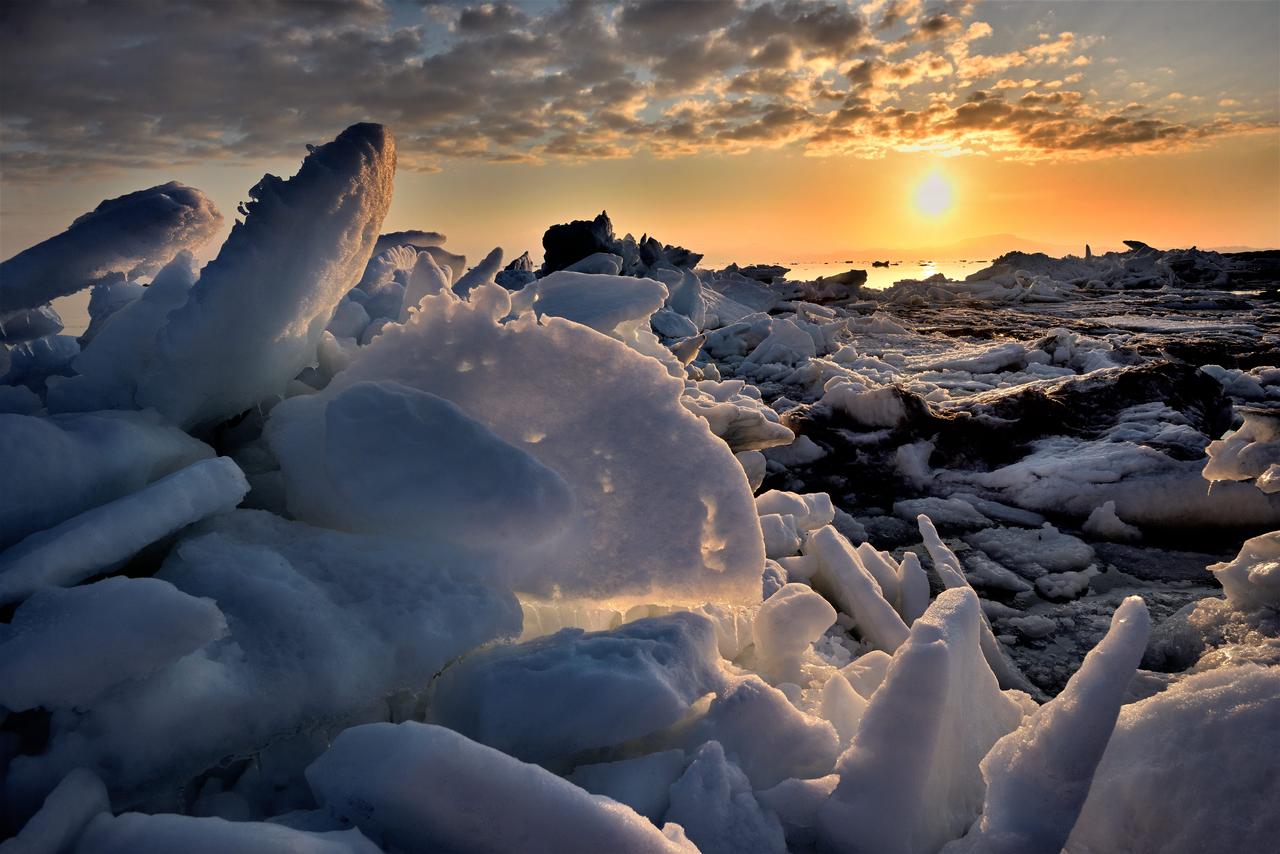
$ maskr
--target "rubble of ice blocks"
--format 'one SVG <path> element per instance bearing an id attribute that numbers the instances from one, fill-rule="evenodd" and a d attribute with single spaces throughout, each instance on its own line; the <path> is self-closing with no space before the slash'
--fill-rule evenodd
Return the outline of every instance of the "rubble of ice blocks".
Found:
<path id="1" fill-rule="evenodd" d="M 962 283 L 937 278 L 873 292 L 855 272 L 797 283 L 776 265 L 699 269 L 700 255 L 647 238 L 616 237 L 606 216 L 549 229 L 543 269 L 525 253 L 506 266 L 497 248 L 471 267 L 434 231 L 379 233 L 390 199 L 396 148 L 386 128 L 360 124 L 312 151 L 292 180 L 264 176 L 216 260 L 198 272 L 192 252 L 219 222 L 202 193 L 175 183 L 112 200 L 0 269 L 0 712 L 0 833 L 5 851 L 626 852 L 924 852 L 1262 849 L 1276 834 L 1271 766 L 1280 648 L 1280 502 L 1271 401 L 1280 400 L 1280 372 L 1252 353 L 1200 356 L 1202 367 L 1167 356 L 1204 323 L 1176 306 L 1252 273 L 1247 258 L 1145 247 L 1081 259 L 1011 254 Z M 1243 294 L 1214 334 L 1264 341 L 1271 321 Z M 91 327 L 78 339 L 65 334 L 49 300 L 91 286 Z M 1099 294 L 1125 309 L 1088 335 L 1068 330 Z M 1126 303 L 1126 289 L 1156 287 L 1160 295 Z"/>

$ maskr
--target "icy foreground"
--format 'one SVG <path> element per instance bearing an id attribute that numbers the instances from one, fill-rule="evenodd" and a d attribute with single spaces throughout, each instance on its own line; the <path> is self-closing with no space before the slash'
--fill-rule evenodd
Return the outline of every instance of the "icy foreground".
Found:
<path id="1" fill-rule="evenodd" d="M 903 283 L 883 295 L 863 291 L 858 273 L 790 283 L 781 267 L 699 269 L 700 255 L 649 237 L 616 236 L 606 215 L 548 229 L 542 266 L 494 251 L 471 268 L 434 231 L 379 233 L 391 198 L 396 144 L 385 127 L 358 124 L 310 153 L 293 179 L 263 178 L 216 260 L 197 272 L 190 253 L 220 219 L 199 191 L 173 184 L 110 201 L 0 268 L 0 462 L 14 488 L 0 496 L 0 823 L 11 852 L 860 852 L 1261 851 L 1280 835 L 1273 756 L 1280 754 L 1280 379 L 1266 295 L 1225 292 L 1258 272 L 1250 259 L 1145 247 L 1081 259 L 1007 255 L 968 282 Z M 93 327 L 78 339 L 63 334 L 50 300 L 92 286 Z"/>

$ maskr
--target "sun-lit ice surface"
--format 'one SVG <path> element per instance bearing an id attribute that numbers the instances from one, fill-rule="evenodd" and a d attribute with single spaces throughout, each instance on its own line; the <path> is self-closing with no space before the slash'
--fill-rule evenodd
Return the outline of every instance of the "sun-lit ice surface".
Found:
<path id="1" fill-rule="evenodd" d="M 860 270 L 799 282 L 773 263 L 706 269 L 699 254 L 649 237 L 616 236 L 607 214 L 548 228 L 542 262 L 496 248 L 472 266 L 429 229 L 378 234 L 391 199 L 396 147 L 387 129 L 363 123 L 311 151 L 292 180 L 264 176 L 216 260 L 197 271 L 192 253 L 220 220 L 201 192 L 175 183 L 115 199 L 0 268 L 0 462 L 11 490 L 0 494 L 0 816 L 4 852 L 498 852 L 1053 852 L 1259 850 L 1276 837 L 1274 768 L 1280 656 L 1280 488 L 1276 457 L 1280 370 L 1265 363 L 1275 323 L 1264 300 L 1232 288 L 1255 281 L 1251 258 L 1130 243 L 1129 252 L 1061 258 L 1011 252 L 962 282 L 937 277 L 872 292 Z M 85 334 L 65 335 L 51 299 L 93 286 Z M 919 187 L 920 214 L 943 214 L 952 188 L 935 175 Z"/>

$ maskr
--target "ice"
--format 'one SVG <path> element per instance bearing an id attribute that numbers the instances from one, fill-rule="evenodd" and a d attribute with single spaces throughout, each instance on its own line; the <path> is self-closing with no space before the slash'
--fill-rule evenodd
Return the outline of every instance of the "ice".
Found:
<path id="1" fill-rule="evenodd" d="M 98 814 L 109 814 L 110 805 L 105 785 L 91 772 L 81 767 L 72 771 L 51 791 L 38 812 L 26 824 L 16 836 L 0 844 L 0 850 L 7 854 L 60 854 L 73 851 L 87 824 Z"/>
<path id="2" fill-rule="evenodd" d="M 52 527 L 30 535 L 0 554 L 0 603 L 18 601 L 43 588 L 56 585 L 67 586 L 121 565 L 143 548 L 205 517 L 234 509 L 250 489 L 243 473 L 230 458 L 220 457 L 196 462 L 119 499 L 91 508 Z"/>
<path id="3" fill-rule="evenodd" d="M 68 590 L 50 589 L 37 593 L 17 608 L 11 623 L 0 630 L 0 705 L 15 712 L 40 707 L 51 709 L 88 705 L 118 683 L 144 678 L 224 635 L 227 629 L 223 615 L 212 601 L 191 597 L 158 578 L 113 578 Z"/>
<path id="4" fill-rule="evenodd" d="M 1064 849 L 1075 854 L 1097 854 L 1120 850 L 1179 851 L 1266 851 L 1280 838 L 1280 813 L 1273 807 L 1280 798 L 1280 784 L 1270 760 L 1280 753 L 1280 732 L 1274 723 L 1280 716 L 1280 668 L 1247 664 L 1225 667 L 1186 677 L 1153 697 L 1123 707 L 1097 770 L 1083 809 Z"/>
<path id="5" fill-rule="evenodd" d="M 173 182 L 104 201 L 92 211 L 77 218 L 65 231 L 0 263 L 0 313 L 36 308 L 54 299 L 84 289 L 114 272 L 134 277 L 151 275 L 180 251 L 194 249 L 208 241 L 220 227 L 223 218 L 200 190 Z"/>
<path id="6" fill-rule="evenodd" d="M 857 552 L 835 528 L 827 526 L 810 533 L 805 552 L 816 555 L 822 567 L 814 582 L 818 589 L 826 591 L 840 609 L 855 620 L 860 634 L 876 648 L 891 653 L 905 641 L 909 631 L 901 617 L 884 595 L 880 586 L 865 566 Z"/>
<path id="7" fill-rule="evenodd" d="M 680 400 L 681 404 L 692 413 L 706 420 L 711 431 L 722 439 L 736 452 L 765 449 L 790 443 L 794 438 L 792 431 L 780 423 L 779 416 L 759 398 L 755 388 L 740 380 L 719 382 L 712 380 L 689 381 Z"/>
<path id="8" fill-rule="evenodd" d="M 799 531 L 809 531 L 831 524 L 834 518 L 834 508 L 830 496 L 825 493 L 798 494 L 775 489 L 772 489 L 756 497 L 755 501 L 757 509 L 761 514 L 775 514 L 792 516 Z"/>
<path id="9" fill-rule="evenodd" d="M 683 776 L 670 787 L 671 805 L 666 815 L 667 821 L 679 823 L 702 854 L 785 854 L 787 849 L 783 829 L 776 816 L 758 803 L 745 774 L 726 758 L 724 750 L 718 742 L 708 741 L 701 746 Z"/>
<path id="10" fill-rule="evenodd" d="M 697 743 L 714 740 L 720 743 L 725 753 L 746 775 L 755 790 L 771 787 L 790 777 L 806 778 L 821 776 L 831 771 L 838 751 L 838 736 L 830 723 L 796 709 L 783 693 L 754 676 L 748 676 L 732 685 L 713 700 L 706 714 L 695 726 L 692 733 Z"/>
<path id="11" fill-rule="evenodd" d="M 617 852 L 621 854 L 694 851 L 677 843 L 631 809 L 606 798 L 593 795 L 535 765 L 529 765 L 442 727 L 409 722 L 397 725 L 378 723 L 351 728 L 340 734 L 328 751 L 307 769 L 306 777 L 320 804 L 334 816 L 355 825 L 376 843 L 404 851 L 450 850 L 499 854 L 512 851 Z"/>
<path id="12" fill-rule="evenodd" d="M 1218 563 L 1208 567 L 1223 588 L 1228 601 L 1234 609 L 1251 612 L 1260 608 L 1280 609 L 1280 530 L 1249 539 L 1243 544 L 1236 558 L 1229 562 Z"/>
<path id="13" fill-rule="evenodd" d="M 0 502 L 0 548 L 5 548 L 35 532 L 49 528 L 73 516 L 126 495 L 181 468 L 213 455 L 213 449 L 167 424 L 153 413 L 100 412 L 47 418 L 10 414 L 0 415 L 0 467 L 9 483 L 24 485 L 22 499 Z"/>
<path id="14" fill-rule="evenodd" d="M 535 459 L 525 449 L 505 442 L 449 401 L 423 391 L 386 381 L 355 383 L 336 392 L 292 398 L 273 409 L 265 434 L 283 472 L 289 510 L 294 517 L 324 527 L 355 532 L 387 534 L 445 542 L 480 550 L 517 548 L 537 544 L 558 533 L 567 523 L 574 502 L 569 488 L 559 475 Z"/>
<path id="15" fill-rule="evenodd" d="M 171 313 L 156 338 L 149 365 L 137 377 L 136 401 L 140 407 L 154 407 L 176 423 L 190 427 L 231 417 L 274 395 L 283 394 L 290 379 L 316 361 L 316 348 L 337 304 L 360 275 L 373 250 L 378 231 L 390 203 L 396 156 L 392 135 L 380 125 L 357 124 L 308 155 L 298 173 L 287 181 L 268 174 L 251 190 L 245 221 L 235 226 L 216 259 L 204 268 L 186 303 Z"/>
<path id="16" fill-rule="evenodd" d="M 670 376 L 661 364 L 587 327 L 556 317 L 537 319 L 530 313 L 500 324 L 511 308 L 508 293 L 494 284 L 477 288 L 466 302 L 449 295 L 430 296 L 403 327 L 388 327 L 324 392 L 328 396 L 364 380 L 391 380 L 452 401 L 467 415 L 561 476 L 573 493 L 575 514 L 561 534 L 525 549 L 510 568 L 513 586 L 524 592 L 545 596 L 557 587 L 564 596 L 627 597 L 647 603 L 691 604 L 758 601 L 764 554 L 754 503 L 743 470 L 728 448 L 678 402 L 684 383 Z"/>
<path id="17" fill-rule="evenodd" d="M 610 631 L 586 633 L 574 628 L 514 646 L 499 646 L 472 655 L 447 669 L 434 689 L 433 721 L 520 759 L 539 762 L 573 755 L 589 749 L 613 746 L 665 728 L 680 720 L 695 701 L 723 685 L 714 625 L 706 618 L 692 613 L 676 613 L 668 616 L 637 620 Z"/>
<path id="18" fill-rule="evenodd" d="M 1118 541 L 1136 541 L 1141 539 L 1141 530 L 1125 522 L 1116 514 L 1114 501 L 1108 501 L 1093 511 L 1083 525 L 1082 530 L 1086 533 L 1100 538 Z"/>
<path id="19" fill-rule="evenodd" d="M 660 826 L 670 804 L 670 787 L 684 772 L 687 762 L 685 751 L 678 749 L 672 749 L 629 759 L 578 766 L 566 779 L 593 794 L 602 795 L 632 808 L 638 813 Z"/>
<path id="20" fill-rule="evenodd" d="M 1085 569 L 1096 561 L 1096 555 L 1088 544 L 1045 523 L 1041 528 L 1032 530 L 1015 528 L 991 528 L 966 536 L 965 541 L 972 546 L 981 550 L 1001 564 L 1032 580 L 1050 572 L 1059 573 Z"/>
<path id="21" fill-rule="evenodd" d="M 465 561 L 432 558 L 395 543 L 317 529 L 262 512 L 241 510 L 205 522 L 203 532 L 180 541 L 157 576 L 190 596 L 212 598 L 226 617 L 229 633 L 142 680 L 125 684 L 84 708 L 54 714 L 47 752 L 13 760 L 6 781 L 6 795 L 15 805 L 36 803 L 71 767 L 88 766 L 102 776 L 118 806 L 169 793 L 228 756 L 247 756 L 288 735 L 344 725 L 400 692 L 422 692 L 445 664 L 480 643 L 520 632 L 520 611 L 513 597 L 480 584 Z"/>
<path id="22" fill-rule="evenodd" d="M 782 824 L 790 850 L 798 852 L 813 851 L 817 843 L 817 817 L 820 806 L 828 797 L 839 781 L 837 775 L 833 775 L 807 780 L 791 778 L 771 788 L 755 793 L 757 801 L 763 806 L 774 811 Z"/>
<path id="23" fill-rule="evenodd" d="M 228 821 L 221 818 L 166 814 L 127 813 L 114 817 L 104 813 L 90 821 L 80 838 L 73 854 L 167 854 L 178 851 L 188 854 L 221 854 L 232 851 L 242 854 L 379 854 L 380 849 L 355 829 L 316 833 L 295 830 L 278 824 L 258 822 Z"/>
<path id="24" fill-rule="evenodd" d="M 616 276 L 622 271 L 623 260 L 621 256 L 605 252 L 597 252 L 573 263 L 564 268 L 562 272 L 573 272 L 591 274 L 600 274 Z"/>
<path id="25" fill-rule="evenodd" d="M 804 584 L 788 583 L 764 601 L 756 617 L 752 629 L 761 671 L 773 676 L 775 682 L 799 682 L 803 655 L 822 634 L 836 622 L 836 610 L 821 596 Z"/>
<path id="26" fill-rule="evenodd" d="M 50 305 L 29 309 L 20 309 L 10 312 L 0 313 L 0 344 L 12 345 L 35 340 L 61 332 L 64 327 L 61 317 Z"/>
<path id="27" fill-rule="evenodd" d="M 867 701 L 856 691 L 842 672 L 829 678 L 823 689 L 821 703 L 821 715 L 834 726 L 839 737 L 841 748 L 846 747 L 855 735 L 867 707 Z"/>
<path id="28" fill-rule="evenodd" d="M 1280 477 L 1275 473 L 1280 465 L 1280 410 L 1264 410 L 1253 408 L 1243 408 L 1244 422 L 1238 429 L 1228 432 L 1222 439 L 1210 443 L 1207 449 L 1208 458 L 1202 474 L 1210 482 L 1231 481 L 1251 481 L 1266 494 L 1280 492 Z"/>
<path id="29" fill-rule="evenodd" d="M 107 318 L 89 343 L 72 361 L 75 376 L 53 378 L 49 380 L 48 404 L 51 411 L 87 411 L 111 408 L 133 408 L 134 381 L 148 363 L 155 338 L 170 312 L 184 305 L 197 278 L 191 253 L 183 250 L 159 271 L 141 295 Z"/>
<path id="30" fill-rule="evenodd" d="M 949 590 L 942 593 L 914 625 L 909 639 L 896 651 L 884 684 L 871 698 L 853 742 L 837 763 L 840 782 L 819 813 L 823 836 L 831 850 L 845 852 L 933 852 L 962 833 L 978 814 L 985 790 L 978 763 L 996 741 L 1019 725 L 1022 713 L 1019 705 L 1002 693 L 980 650 L 981 611 L 971 590 Z"/>
<path id="31" fill-rule="evenodd" d="M 1028 717 L 1018 729 L 998 741 L 980 764 L 987 789 L 981 817 L 964 839 L 945 848 L 951 854 L 967 851 L 1012 854 L 1031 851 L 1058 851 L 1063 848 L 1089 793 L 1092 778 L 1109 739 L 1127 689 L 1145 649 L 1150 624 L 1146 607 L 1139 597 L 1128 597 L 1115 612 L 1110 630 L 1102 642 L 1091 651 L 1060 695 Z"/>

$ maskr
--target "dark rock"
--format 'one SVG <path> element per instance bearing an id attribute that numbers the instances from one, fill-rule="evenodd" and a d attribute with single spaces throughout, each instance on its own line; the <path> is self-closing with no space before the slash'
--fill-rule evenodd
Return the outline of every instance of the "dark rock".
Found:
<path id="1" fill-rule="evenodd" d="M 544 251 L 543 275 L 562 269 L 597 252 L 610 252 L 615 238 L 612 224 L 606 212 L 602 211 L 594 220 L 576 220 L 569 223 L 552 225 L 546 231 L 542 239 Z"/>

